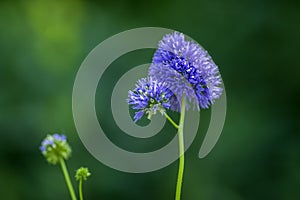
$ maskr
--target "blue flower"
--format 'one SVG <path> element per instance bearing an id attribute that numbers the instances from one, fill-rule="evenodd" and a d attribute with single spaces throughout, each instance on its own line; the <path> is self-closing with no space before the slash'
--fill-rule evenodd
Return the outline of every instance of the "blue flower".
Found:
<path id="1" fill-rule="evenodd" d="M 184 94 L 184 99 L 199 109 L 202 108 L 207 108 L 222 94 L 222 90 L 221 86 L 222 82 L 218 68 L 209 55 L 200 45 L 190 41 L 186 41 L 182 33 L 175 32 L 167 35 L 159 42 L 159 46 L 153 57 L 152 63 L 149 69 L 149 76 L 160 82 L 165 82 L 169 88 L 180 100 Z M 170 107 L 172 110 L 179 111 L 179 105 Z M 189 108 L 188 103 L 186 108 Z"/>
<path id="2" fill-rule="evenodd" d="M 134 121 L 136 122 L 145 114 L 147 114 L 150 120 L 151 116 L 157 113 L 157 110 L 163 114 L 165 111 L 165 109 L 170 109 L 172 104 L 176 103 L 175 97 L 171 90 L 167 87 L 166 83 L 160 82 L 151 78 L 142 78 L 136 82 L 136 87 L 133 91 L 129 90 L 127 102 L 133 109 L 137 110 L 134 117 Z"/>
<path id="3" fill-rule="evenodd" d="M 41 146 L 39 148 L 41 152 L 50 164 L 55 164 L 60 161 L 58 160 L 60 159 L 67 159 L 70 157 L 71 153 L 71 149 L 67 142 L 67 139 L 65 135 L 61 134 L 62 135 L 56 134 L 52 134 L 54 135 L 49 135 L 41 142 Z"/>

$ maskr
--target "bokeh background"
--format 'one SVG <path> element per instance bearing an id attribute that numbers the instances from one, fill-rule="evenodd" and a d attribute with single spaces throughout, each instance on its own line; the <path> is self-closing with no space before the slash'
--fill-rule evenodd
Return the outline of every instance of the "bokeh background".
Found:
<path id="1" fill-rule="evenodd" d="M 186 167 L 183 190 L 183 199 L 190 200 L 251 200 L 255 199 L 290 200 L 300 199 L 300 130 L 299 126 L 300 72 L 299 48 L 300 42 L 300 1 L 284 0 L 227 0 L 146 1 L 134 0 L 104 1 L 85 1 L 81 0 L 45 1 L 36 0 L 20 1 L 1 0 L 0 5 L 0 88 L 0 198 L 10 200 L 69 199 L 69 195 L 59 166 L 49 166 L 38 150 L 41 141 L 47 134 L 57 132 L 66 134 L 73 149 L 73 155 L 67 164 L 74 182 L 73 173 L 81 166 L 88 166 L 93 175 L 84 184 L 85 199 L 114 199 L 133 200 L 174 199 L 177 166 L 176 162 L 165 168 L 158 171 L 144 174 L 130 174 L 117 171 L 105 166 L 91 156 L 80 141 L 74 126 L 71 103 L 73 82 L 80 64 L 90 51 L 100 42 L 113 35 L 128 29 L 147 26 L 164 27 L 180 31 L 192 37 L 207 49 L 219 67 L 226 86 L 228 105 L 227 119 L 221 138 L 209 156 L 201 160 L 197 156 L 204 135 L 209 123 L 210 110 L 201 111 L 201 127 L 196 139 L 186 154 Z M 133 151 L 144 151 L 161 146 L 169 138 L 160 133 L 161 140 L 147 141 L 143 150 L 143 141 L 134 142 L 118 129 L 112 119 L 108 104 L 113 86 L 120 75 L 136 65 L 151 61 L 153 50 L 131 52 L 113 63 L 99 84 L 97 95 L 97 110 L 100 123 L 110 132 L 109 137 L 116 143 Z M 106 117 L 102 118 L 101 112 L 105 112 Z"/>

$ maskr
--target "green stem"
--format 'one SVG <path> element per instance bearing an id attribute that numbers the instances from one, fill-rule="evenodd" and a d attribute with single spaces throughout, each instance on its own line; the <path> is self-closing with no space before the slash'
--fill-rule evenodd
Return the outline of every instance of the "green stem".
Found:
<path id="1" fill-rule="evenodd" d="M 181 112 L 178 131 L 179 150 L 179 156 L 180 154 L 179 161 L 178 178 L 177 177 L 176 193 L 175 200 L 180 200 L 181 196 L 181 191 L 183 178 L 184 168 L 184 141 L 183 132 L 185 113 L 185 104 L 184 95 L 182 98 L 181 108 Z"/>
<path id="2" fill-rule="evenodd" d="M 175 128 L 178 129 L 179 127 L 172 119 L 170 116 L 169 117 L 165 111 L 164 114 L 164 115 Z"/>
<path id="3" fill-rule="evenodd" d="M 71 196 L 72 200 L 76 200 L 76 198 L 72 184 L 70 180 L 69 174 L 65 163 L 64 161 L 65 160 L 61 158 L 59 161 L 60 161 L 61 166 L 65 179 L 66 182 Z"/>
<path id="4" fill-rule="evenodd" d="M 80 179 L 79 184 L 79 192 L 80 200 L 83 200 L 82 185 L 82 181 L 83 183 L 82 179 Z"/>

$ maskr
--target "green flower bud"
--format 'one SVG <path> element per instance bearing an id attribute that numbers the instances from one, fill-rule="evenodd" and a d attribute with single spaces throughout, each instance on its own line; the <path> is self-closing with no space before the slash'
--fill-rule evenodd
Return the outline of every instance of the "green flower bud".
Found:
<path id="1" fill-rule="evenodd" d="M 87 180 L 87 176 L 88 178 L 91 174 L 88 170 L 88 168 L 83 167 L 79 167 L 81 168 L 77 169 L 76 174 L 75 176 L 77 181 L 83 180 Z"/>

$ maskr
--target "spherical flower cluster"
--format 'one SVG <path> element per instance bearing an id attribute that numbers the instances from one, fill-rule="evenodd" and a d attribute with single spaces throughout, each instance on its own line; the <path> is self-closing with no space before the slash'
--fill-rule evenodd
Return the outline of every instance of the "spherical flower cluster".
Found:
<path id="1" fill-rule="evenodd" d="M 173 91 L 176 96 L 180 99 L 184 96 L 186 100 L 196 106 L 199 111 L 200 108 L 208 108 L 222 93 L 221 83 L 222 83 L 218 68 L 209 55 L 200 45 L 191 41 L 186 41 L 183 34 L 175 32 L 172 34 L 168 34 L 159 42 L 159 46 L 154 55 L 152 63 L 149 69 L 149 76 L 160 82 L 165 82 L 169 88 Z M 179 106 L 175 107 L 171 107 L 172 110 L 179 111 Z"/>
<path id="2" fill-rule="evenodd" d="M 87 180 L 87 179 L 91 174 L 88 169 L 89 168 L 81 167 L 78 169 L 77 169 L 75 177 L 77 181 L 86 180 Z"/>
<path id="3" fill-rule="evenodd" d="M 71 155 L 71 149 L 68 143 L 67 144 L 67 139 L 65 135 L 54 134 L 52 135 L 48 135 L 42 142 L 40 148 L 41 153 L 43 154 L 47 161 L 51 164 L 56 164 L 58 163 L 60 159 L 68 159 Z"/>
<path id="4" fill-rule="evenodd" d="M 157 111 L 164 113 L 165 109 L 169 109 L 172 105 L 176 103 L 176 99 L 172 92 L 165 83 L 154 80 L 151 78 L 143 78 L 138 80 L 136 84 L 136 88 L 133 90 L 128 92 L 128 98 L 127 100 L 129 104 L 133 109 L 137 110 L 134 117 L 134 121 L 136 122 L 145 114 L 147 114 L 150 120 L 151 116 L 157 113 Z"/>

